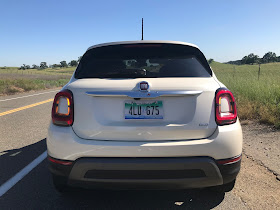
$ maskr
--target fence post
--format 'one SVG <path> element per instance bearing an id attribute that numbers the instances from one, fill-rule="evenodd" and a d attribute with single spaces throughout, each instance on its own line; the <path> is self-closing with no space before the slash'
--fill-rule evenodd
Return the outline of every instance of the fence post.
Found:
<path id="1" fill-rule="evenodd" d="M 260 69 L 261 71 L 260 65 L 259 63 L 259 65 L 258 78 L 259 81 L 260 73 Z"/>

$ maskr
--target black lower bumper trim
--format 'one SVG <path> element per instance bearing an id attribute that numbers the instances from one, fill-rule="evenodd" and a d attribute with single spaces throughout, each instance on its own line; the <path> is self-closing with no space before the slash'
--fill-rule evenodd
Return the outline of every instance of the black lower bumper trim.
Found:
<path id="1" fill-rule="evenodd" d="M 234 180 L 237 176 L 240 170 L 241 166 L 241 159 L 237 162 L 233 162 L 235 163 L 225 165 L 217 164 L 218 167 L 223 178 L 223 184 L 229 183 L 230 182 Z"/>
<path id="2" fill-rule="evenodd" d="M 82 186 L 88 188 L 121 188 L 123 185 L 125 189 L 134 189 L 138 187 L 164 189 L 174 189 L 197 188 L 219 185 L 229 183 L 235 179 L 240 169 L 240 161 L 230 164 L 224 165 L 218 164 L 212 157 L 180 157 L 168 158 L 162 157 L 164 158 L 82 158 L 75 160 L 71 166 L 60 165 L 49 161 L 49 168 L 52 173 L 58 176 L 68 177 L 68 184 L 76 186 Z"/>
<path id="3" fill-rule="evenodd" d="M 174 179 L 195 178 L 199 178 L 204 177 L 206 176 L 204 172 L 204 171 L 197 169 L 189 169 L 187 170 L 141 170 L 137 171 L 125 170 L 91 170 L 87 171 L 84 177 L 84 178 L 93 179 L 126 179 L 130 180 L 137 179 L 144 179 L 142 180 L 149 179 Z"/>
<path id="4" fill-rule="evenodd" d="M 70 165 L 64 165 L 53 162 L 49 160 L 49 157 L 48 159 L 49 165 L 48 167 L 51 173 L 58 176 L 68 177 L 72 169 L 73 165 L 74 164 Z M 51 158 L 54 159 L 56 158 Z"/>

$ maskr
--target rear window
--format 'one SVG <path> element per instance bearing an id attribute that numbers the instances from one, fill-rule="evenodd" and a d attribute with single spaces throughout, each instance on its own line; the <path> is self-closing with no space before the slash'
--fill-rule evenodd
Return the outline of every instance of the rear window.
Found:
<path id="1" fill-rule="evenodd" d="M 172 77 L 211 77 L 211 71 L 207 62 L 203 54 L 197 49 L 189 46 L 170 44 L 125 44 L 121 45 L 114 45 L 94 48 L 86 52 L 82 58 L 75 73 L 75 78 L 81 79 L 82 78 L 149 78 Z"/>

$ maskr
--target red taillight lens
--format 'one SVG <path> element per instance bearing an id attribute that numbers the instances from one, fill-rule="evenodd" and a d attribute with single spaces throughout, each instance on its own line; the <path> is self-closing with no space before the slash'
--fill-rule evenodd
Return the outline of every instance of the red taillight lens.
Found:
<path id="1" fill-rule="evenodd" d="M 237 112 L 235 100 L 233 95 L 229 90 L 224 88 L 221 88 L 216 91 L 216 123 L 219 125 L 226 125 L 231 124 L 236 122 L 237 118 Z"/>
<path id="2" fill-rule="evenodd" d="M 62 90 L 61 92 L 57 93 L 54 99 L 52 110 L 52 118 L 53 124 L 61 126 L 71 126 L 73 123 L 73 98 L 72 92 L 69 90 Z"/>

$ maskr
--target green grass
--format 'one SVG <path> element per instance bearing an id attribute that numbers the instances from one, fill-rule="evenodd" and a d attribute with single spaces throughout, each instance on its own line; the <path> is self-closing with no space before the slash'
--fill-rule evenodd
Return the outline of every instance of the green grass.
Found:
<path id="1" fill-rule="evenodd" d="M 240 65 L 240 66 L 228 64 L 224 64 L 216 62 L 211 63 L 212 68 L 219 80 L 227 86 L 234 94 L 236 98 L 237 102 L 238 110 L 238 114 L 241 119 L 256 119 L 261 122 L 271 124 L 276 127 L 280 128 L 280 63 L 276 63 L 262 64 L 260 76 L 258 81 L 258 75 L 259 65 Z"/>
<path id="2" fill-rule="evenodd" d="M 38 90 L 52 88 L 56 87 L 60 87 L 66 84 L 69 80 L 69 79 L 48 80 L 40 79 L 0 79 L 0 95 L 7 95 L 14 94 L 19 92 L 23 92 L 33 90 Z"/>
<path id="3" fill-rule="evenodd" d="M 6 95 L 33 90 L 38 90 L 51 88 L 63 86 L 68 82 L 75 69 L 74 67 L 68 68 L 64 68 L 50 69 L 50 68 L 42 70 L 33 69 L 25 70 L 20 70 L 16 67 L 0 67 L 0 95 Z"/>
<path id="4" fill-rule="evenodd" d="M 18 67 L 0 67 L 0 77 L 1 75 L 1 74 L 22 75 L 66 75 L 71 76 L 73 73 L 76 67 L 62 68 L 54 68 L 56 69 L 49 68 L 41 70 L 35 69 L 22 70 L 18 70 Z"/>

